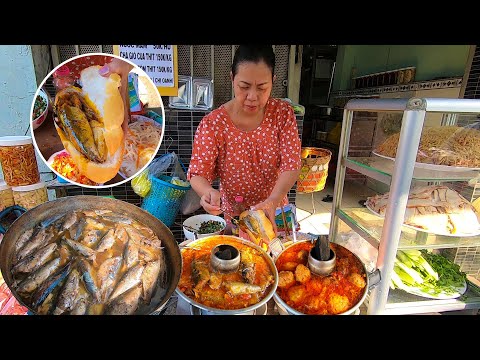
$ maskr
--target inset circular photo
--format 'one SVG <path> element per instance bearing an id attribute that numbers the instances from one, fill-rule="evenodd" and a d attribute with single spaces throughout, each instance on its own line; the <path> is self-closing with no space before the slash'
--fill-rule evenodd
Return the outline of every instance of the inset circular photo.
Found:
<path id="1" fill-rule="evenodd" d="M 31 132 L 34 145 L 47 165 L 57 176 L 59 182 L 69 182 L 83 187 L 100 188 L 115 186 L 130 180 L 146 168 L 154 158 L 163 139 L 165 114 L 162 100 L 157 88 L 147 74 L 135 64 L 118 56 L 102 53 L 91 53 L 74 57 L 58 65 L 41 83 L 32 102 L 31 113 Z"/>

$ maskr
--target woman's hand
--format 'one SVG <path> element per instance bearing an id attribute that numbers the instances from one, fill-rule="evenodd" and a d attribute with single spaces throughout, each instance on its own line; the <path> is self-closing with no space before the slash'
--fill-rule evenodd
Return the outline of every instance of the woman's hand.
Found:
<path id="1" fill-rule="evenodd" d="M 125 114 L 124 121 L 122 125 L 125 132 L 127 130 L 130 119 L 130 100 L 128 90 L 128 76 L 129 72 L 133 69 L 133 65 L 132 65 L 127 62 L 117 58 L 113 58 L 111 62 L 106 64 L 98 70 L 101 76 L 108 77 L 110 74 L 115 73 L 119 74 L 121 78 L 121 85 L 119 90 L 122 97 L 125 108 Z"/>
<path id="2" fill-rule="evenodd" d="M 220 193 L 219 191 L 212 188 L 202 196 L 201 197 L 200 203 L 203 208 L 209 213 L 213 215 L 218 215 L 222 213 L 222 210 L 220 209 L 221 199 Z"/>
<path id="3" fill-rule="evenodd" d="M 280 201 L 277 200 L 269 197 L 264 201 L 251 207 L 252 210 L 264 210 L 265 214 L 272 224 L 272 225 L 276 235 L 277 233 L 277 227 L 275 221 L 275 211 L 276 209 L 279 205 Z"/>
<path id="4" fill-rule="evenodd" d="M 111 62 L 105 64 L 103 67 L 99 69 L 99 72 L 101 76 L 108 76 L 112 73 L 116 73 L 120 75 L 123 81 L 124 77 L 128 82 L 128 73 L 133 69 L 133 65 L 125 61 L 118 58 L 113 58 Z"/>

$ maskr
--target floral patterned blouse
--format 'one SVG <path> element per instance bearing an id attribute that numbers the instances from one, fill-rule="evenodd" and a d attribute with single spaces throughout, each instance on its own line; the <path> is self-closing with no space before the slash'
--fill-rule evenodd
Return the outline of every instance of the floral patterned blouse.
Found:
<path id="1" fill-rule="evenodd" d="M 301 142 L 299 137 L 297 124 L 293 109 L 287 102 L 279 99 L 270 98 L 266 104 L 265 115 L 259 127 L 251 131 L 242 131 L 235 126 L 223 105 L 205 116 L 200 123 L 196 131 L 191 159 L 188 171 L 188 179 L 194 176 L 202 176 L 212 183 L 215 179 L 220 178 L 220 191 L 222 199 L 222 206 L 227 212 L 232 213 L 232 205 L 236 196 L 241 195 L 247 208 L 263 201 L 270 195 L 281 172 L 292 170 L 297 170 L 301 168 Z"/>

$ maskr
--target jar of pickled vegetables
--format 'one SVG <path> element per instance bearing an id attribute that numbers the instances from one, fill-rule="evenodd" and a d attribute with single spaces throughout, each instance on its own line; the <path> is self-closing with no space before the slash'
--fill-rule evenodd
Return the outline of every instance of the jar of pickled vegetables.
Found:
<path id="1" fill-rule="evenodd" d="M 5 183 L 5 181 L 1 180 L 0 181 L 0 211 L 4 210 L 6 208 L 15 204 L 14 201 L 13 194 L 10 186 Z"/>
<path id="2" fill-rule="evenodd" d="M 36 207 L 36 206 L 48 201 L 48 196 L 45 182 L 40 182 L 30 185 L 24 186 L 12 187 L 13 195 L 15 204 L 23 207 L 27 209 L 27 210 Z"/>
<path id="3" fill-rule="evenodd" d="M 34 184 L 40 182 L 40 177 L 35 152 L 32 141 L 32 138 L 28 136 L 5 136 L 0 138 L 0 160 L 2 168 L 4 180 L 10 186 L 21 186 Z"/>

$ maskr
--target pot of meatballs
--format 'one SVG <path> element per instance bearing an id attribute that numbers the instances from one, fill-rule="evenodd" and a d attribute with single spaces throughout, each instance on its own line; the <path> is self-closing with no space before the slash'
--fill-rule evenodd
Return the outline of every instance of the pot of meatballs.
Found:
<path id="1" fill-rule="evenodd" d="M 365 299 L 370 285 L 368 275 L 364 264 L 355 254 L 343 246 L 335 243 L 330 242 L 330 259 L 323 259 L 330 264 L 334 262 L 334 266 L 330 266 L 329 272 L 321 271 L 321 263 L 315 255 L 316 243 L 309 240 L 297 242 L 283 250 L 278 256 L 275 263 L 278 273 L 278 285 L 274 297 L 279 313 L 283 315 L 338 315 L 359 314 L 359 308 Z"/>

